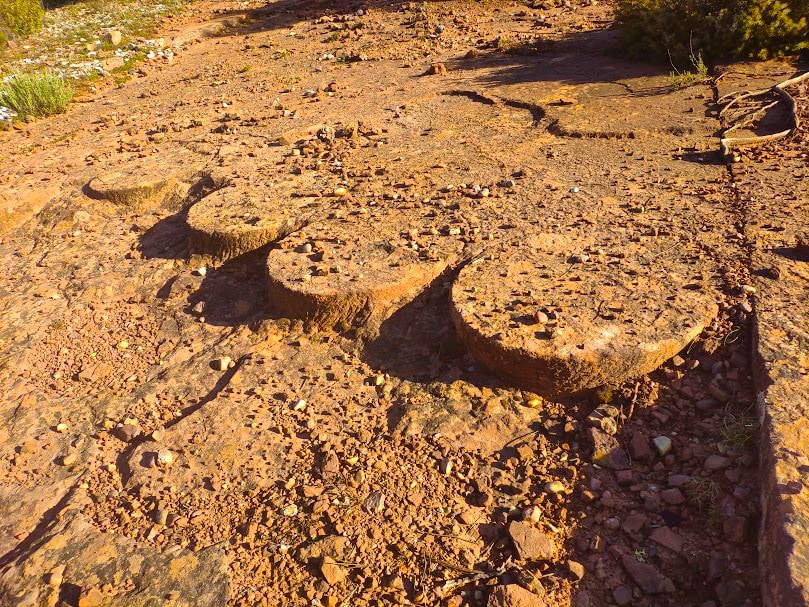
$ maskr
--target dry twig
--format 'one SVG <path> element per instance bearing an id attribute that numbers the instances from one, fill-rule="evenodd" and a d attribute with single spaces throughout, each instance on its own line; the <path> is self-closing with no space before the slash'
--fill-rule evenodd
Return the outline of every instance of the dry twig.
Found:
<path id="1" fill-rule="evenodd" d="M 784 89 L 809 79 L 809 71 L 765 89 L 744 93 L 733 93 L 725 95 L 717 101 L 721 104 L 725 104 L 719 115 L 720 119 L 724 117 L 732 107 L 737 106 L 741 101 L 774 93 L 781 97 L 778 101 L 770 103 L 751 114 L 747 114 L 724 130 L 720 143 L 720 151 L 724 157 L 729 157 L 732 148 L 744 145 L 758 145 L 787 137 L 795 133 L 800 125 L 795 98 Z M 790 113 L 790 121 L 787 129 L 769 135 L 749 137 L 727 137 L 730 133 L 754 121 L 768 110 L 782 102 L 786 103 Z"/>

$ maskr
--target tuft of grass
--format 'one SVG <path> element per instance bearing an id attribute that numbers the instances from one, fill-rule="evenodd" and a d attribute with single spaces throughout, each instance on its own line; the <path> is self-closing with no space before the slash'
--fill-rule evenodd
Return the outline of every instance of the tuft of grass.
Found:
<path id="1" fill-rule="evenodd" d="M 685 485 L 686 493 L 690 501 L 702 512 L 710 511 L 715 508 L 715 502 L 720 492 L 720 486 L 713 479 L 706 477 L 695 476 Z"/>
<path id="2" fill-rule="evenodd" d="M 730 447 L 739 449 L 754 439 L 757 428 L 757 424 L 756 420 L 747 415 L 736 416 L 728 413 L 724 420 L 721 432 L 722 441 Z"/>
<path id="3" fill-rule="evenodd" d="M 690 56 L 690 61 L 695 70 L 694 72 L 690 71 L 680 71 L 675 68 L 669 75 L 669 85 L 672 90 L 680 90 L 709 79 L 709 68 L 704 62 L 701 52 L 695 56 L 692 52 Z"/>
<path id="4" fill-rule="evenodd" d="M 0 87 L 0 106 L 4 106 L 16 112 L 19 119 L 36 118 L 43 117 L 64 112 L 74 95 L 74 88 L 65 78 L 46 71 L 39 73 L 25 73 L 19 72 L 11 75 Z"/>
<path id="5" fill-rule="evenodd" d="M 250 65 L 246 65 L 244 66 L 237 71 L 241 74 L 243 74 L 249 72 L 252 68 Z"/>

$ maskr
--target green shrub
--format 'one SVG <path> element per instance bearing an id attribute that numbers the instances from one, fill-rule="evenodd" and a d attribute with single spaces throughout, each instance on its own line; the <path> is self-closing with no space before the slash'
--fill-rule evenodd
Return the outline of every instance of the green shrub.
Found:
<path id="1" fill-rule="evenodd" d="M 5 43 L 5 39 L 15 36 L 24 36 L 35 32 L 41 28 L 44 14 L 44 8 L 41 0 L 0 0 L 0 42 Z"/>
<path id="2" fill-rule="evenodd" d="M 48 72 L 43 72 L 38 74 L 32 74 L 16 73 L 9 77 L 6 82 L 0 85 L 0 105 L 12 109 L 20 119 L 42 117 L 64 112 L 74 94 L 73 86 L 62 77 Z"/>
<path id="3" fill-rule="evenodd" d="M 632 54 L 670 61 L 676 69 L 689 69 L 693 57 L 701 54 L 710 66 L 720 59 L 734 57 L 751 57 L 762 58 L 809 48 L 809 0 L 617 0 L 616 21 L 620 29 L 622 41 L 626 50 Z"/>
<path id="4" fill-rule="evenodd" d="M 756 2 L 751 2 L 740 18 L 739 32 L 741 36 L 740 50 L 742 54 L 759 58 L 765 58 L 785 52 L 791 52 L 809 48 L 809 0 L 760 0 Z"/>

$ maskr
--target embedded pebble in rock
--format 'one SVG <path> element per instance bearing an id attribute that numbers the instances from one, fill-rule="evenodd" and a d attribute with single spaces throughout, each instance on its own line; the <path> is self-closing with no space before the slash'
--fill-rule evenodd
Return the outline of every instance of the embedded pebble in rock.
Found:
<path id="1" fill-rule="evenodd" d="M 673 505 L 677 505 L 681 504 L 686 500 L 680 489 L 676 488 L 669 488 L 671 489 L 666 489 L 661 492 L 661 496 L 664 501 L 669 504 Z"/>
<path id="2" fill-rule="evenodd" d="M 585 567 L 581 563 L 571 560 L 567 560 L 567 566 L 568 570 L 574 581 L 580 581 L 584 578 L 585 574 Z"/>
<path id="3" fill-rule="evenodd" d="M 426 287 L 457 259 L 461 244 L 455 238 L 432 233 L 430 227 L 436 222 L 430 210 L 416 210 L 392 207 L 365 207 L 360 205 L 343 210 L 331 220 L 312 223 L 301 232 L 292 234 L 280 243 L 281 247 L 270 251 L 267 263 L 269 282 L 268 294 L 271 305 L 284 316 L 303 320 L 310 327 L 345 329 L 365 323 L 375 312 L 385 317 L 401 298 L 411 298 Z M 302 240 L 313 246 L 311 253 L 300 253 Z"/>
<path id="4" fill-rule="evenodd" d="M 211 193 L 191 207 L 186 220 L 189 232 L 189 247 L 192 253 L 211 257 L 218 261 L 224 261 L 253 251 L 279 239 L 300 228 L 321 206 L 310 198 L 282 198 L 270 188 L 266 190 L 260 186 L 239 182 Z"/>
<path id="5" fill-rule="evenodd" d="M 673 488 L 680 488 L 686 485 L 690 481 L 692 477 L 688 475 L 680 474 L 675 474 L 668 477 L 668 485 Z"/>
<path id="6" fill-rule="evenodd" d="M 80 592 L 77 604 L 78 607 L 97 607 L 101 606 L 105 599 L 105 597 L 99 589 L 94 587 L 84 587 Z"/>
<path id="7" fill-rule="evenodd" d="M 380 491 L 373 491 L 366 499 L 364 503 L 365 509 L 370 513 L 377 513 L 383 511 L 385 506 L 385 494 Z"/>
<path id="8" fill-rule="evenodd" d="M 680 553 L 683 547 L 683 538 L 677 534 L 668 527 L 664 526 L 656 529 L 648 536 L 653 541 L 675 552 Z"/>
<path id="9" fill-rule="evenodd" d="M 440 461 L 439 465 L 439 469 L 441 473 L 447 475 L 452 472 L 453 465 L 451 461 L 445 458 Z"/>
<path id="10" fill-rule="evenodd" d="M 156 460 L 157 465 L 166 467 L 171 465 L 174 461 L 174 454 L 170 451 L 166 449 L 162 449 L 157 452 L 155 462 Z"/>
<path id="11" fill-rule="evenodd" d="M 643 514 L 634 514 L 626 517 L 621 528 L 627 533 L 631 534 L 641 532 L 648 524 L 648 518 Z"/>
<path id="12" fill-rule="evenodd" d="M 538 523 L 541 519 L 542 515 L 542 511 L 539 507 L 535 506 L 530 506 L 523 511 L 523 520 L 535 523 Z"/>
<path id="13" fill-rule="evenodd" d="M 217 362 L 217 367 L 219 371 L 224 371 L 228 370 L 231 366 L 233 362 L 230 356 L 222 356 Z"/>
<path id="14" fill-rule="evenodd" d="M 120 439 L 125 442 L 130 442 L 142 434 L 142 428 L 137 424 L 124 423 L 114 429 L 114 434 Z"/>
<path id="15" fill-rule="evenodd" d="M 717 314 L 715 296 L 702 285 L 693 285 L 686 257 L 667 260 L 666 269 L 655 269 L 638 261 L 643 251 L 633 252 L 631 243 L 622 243 L 623 256 L 614 263 L 594 261 L 571 263 L 572 257 L 581 246 L 564 237 L 552 234 L 530 237 L 519 246 L 509 243 L 494 248 L 490 254 L 463 268 L 452 288 L 452 317 L 461 339 L 476 359 L 499 375 L 540 394 L 553 397 L 624 380 L 654 370 L 692 341 Z M 552 320 L 540 327 L 533 318 L 539 310 Z M 592 243 L 594 247 L 609 249 L 613 244 L 605 237 Z"/>
<path id="16" fill-rule="evenodd" d="M 634 432 L 630 440 L 629 447 L 629 452 L 633 460 L 642 461 L 640 462 L 647 461 L 652 457 L 652 454 L 647 437 L 642 432 Z"/>

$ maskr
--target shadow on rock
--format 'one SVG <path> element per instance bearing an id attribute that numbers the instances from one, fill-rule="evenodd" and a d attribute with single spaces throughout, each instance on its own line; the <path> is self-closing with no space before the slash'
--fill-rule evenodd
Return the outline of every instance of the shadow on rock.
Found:
<path id="1" fill-rule="evenodd" d="M 138 250 L 147 259 L 159 258 L 166 259 L 184 259 L 187 255 L 187 231 L 186 220 L 188 209 L 186 208 L 181 211 L 160 220 L 140 236 Z"/>
<path id="2" fill-rule="evenodd" d="M 196 290 L 188 295 L 186 312 L 195 315 L 205 323 L 217 326 L 228 326 L 245 325 L 263 318 L 267 307 L 266 262 L 268 247 L 257 250 L 227 261 L 220 266 L 214 268 L 209 266 L 204 277 Z"/>
<path id="3" fill-rule="evenodd" d="M 362 357 L 369 365 L 392 376 L 413 381 L 459 380 L 463 359 L 463 350 L 456 337 L 449 313 L 448 293 L 453 276 L 444 273 L 414 299 L 381 323 L 377 337 L 363 345 Z"/>

